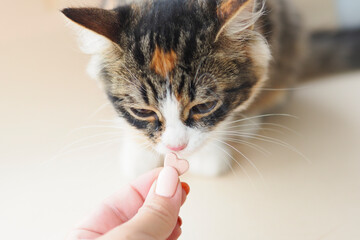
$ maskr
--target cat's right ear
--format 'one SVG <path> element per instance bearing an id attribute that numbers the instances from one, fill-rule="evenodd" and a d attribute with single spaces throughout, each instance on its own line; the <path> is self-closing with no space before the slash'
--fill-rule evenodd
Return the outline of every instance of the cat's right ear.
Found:
<path id="1" fill-rule="evenodd" d="M 216 37 L 216 39 L 222 34 L 229 36 L 234 36 L 243 31 L 247 29 L 252 30 L 255 23 L 263 13 L 264 4 L 264 0 L 212 0 L 217 2 L 217 17 L 221 26 L 221 27 Z M 262 4 L 262 8 L 258 9 L 257 10 L 257 6 Z"/>
<path id="2" fill-rule="evenodd" d="M 74 22 L 94 32 L 103 36 L 116 43 L 118 41 L 119 31 L 118 15 L 116 11 L 96 8 L 66 8 L 61 11 L 65 16 Z"/>
<path id="3" fill-rule="evenodd" d="M 75 28 L 75 29 L 79 36 L 81 50 L 86 53 L 90 54 L 94 54 L 102 50 L 108 46 L 112 43 L 119 44 L 120 37 L 122 29 L 123 23 L 121 23 L 122 17 L 119 17 L 120 14 L 119 11 L 112 10 L 108 10 L 97 8 L 66 8 L 61 11 L 67 18 L 71 20 L 70 23 L 71 27 Z"/>

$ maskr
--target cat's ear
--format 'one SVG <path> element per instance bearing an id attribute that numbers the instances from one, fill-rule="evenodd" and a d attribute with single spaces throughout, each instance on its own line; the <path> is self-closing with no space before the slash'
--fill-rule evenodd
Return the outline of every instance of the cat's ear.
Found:
<path id="1" fill-rule="evenodd" d="M 71 27 L 75 30 L 78 35 L 79 39 L 79 44 L 82 51 L 87 54 L 96 54 L 102 51 L 107 48 L 113 43 L 117 44 L 119 47 L 119 42 L 120 36 L 125 24 L 124 22 L 128 15 L 125 11 L 131 11 L 128 9 L 123 9 L 122 11 L 108 10 L 96 8 L 66 8 L 61 11 L 67 18 L 71 20 L 69 22 Z"/>
<path id="2" fill-rule="evenodd" d="M 103 36 L 114 42 L 117 42 L 119 35 L 119 30 L 118 15 L 116 11 L 96 8 L 66 8 L 61 11 L 66 17 L 85 28 Z"/>
<path id="3" fill-rule="evenodd" d="M 262 9 L 257 11 L 256 9 L 258 0 L 221 0 L 217 7 L 217 16 L 220 23 L 221 27 L 217 35 L 217 39 L 221 34 L 224 34 L 230 36 L 240 32 L 246 29 L 252 29 L 255 23 L 262 13 Z"/>

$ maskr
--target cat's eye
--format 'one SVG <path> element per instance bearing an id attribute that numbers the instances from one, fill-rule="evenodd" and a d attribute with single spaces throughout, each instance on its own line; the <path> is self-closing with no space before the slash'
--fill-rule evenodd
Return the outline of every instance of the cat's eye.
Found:
<path id="1" fill-rule="evenodd" d="M 140 109 L 130 108 L 131 112 L 140 118 L 147 118 L 154 117 L 156 120 L 157 116 L 157 115 L 154 111 L 146 109 Z"/>
<path id="2" fill-rule="evenodd" d="M 192 114 L 205 114 L 210 112 L 216 107 L 217 103 L 217 101 L 210 101 L 212 102 L 208 102 L 201 104 L 199 104 L 195 106 L 191 109 Z"/>

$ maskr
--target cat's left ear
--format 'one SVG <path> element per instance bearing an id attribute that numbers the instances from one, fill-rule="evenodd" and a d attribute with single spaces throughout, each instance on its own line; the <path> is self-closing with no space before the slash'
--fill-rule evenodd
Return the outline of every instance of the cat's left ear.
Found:
<path id="1" fill-rule="evenodd" d="M 252 29 L 257 19 L 261 16 L 262 10 L 256 12 L 257 4 L 258 0 L 221 0 L 217 7 L 217 16 L 220 23 L 221 27 L 217 35 L 216 39 L 222 34 L 230 36 L 240 32 L 246 29 Z"/>

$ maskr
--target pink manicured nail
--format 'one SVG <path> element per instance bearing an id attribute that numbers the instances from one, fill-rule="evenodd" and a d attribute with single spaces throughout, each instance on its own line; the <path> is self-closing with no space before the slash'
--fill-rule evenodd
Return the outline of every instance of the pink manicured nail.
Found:
<path id="1" fill-rule="evenodd" d="M 178 172 L 173 167 L 167 166 L 163 168 L 163 169 L 160 173 L 157 180 L 156 191 L 155 191 L 157 195 L 169 198 L 171 198 L 174 194 L 176 190 L 178 184 L 179 178 Z"/>

